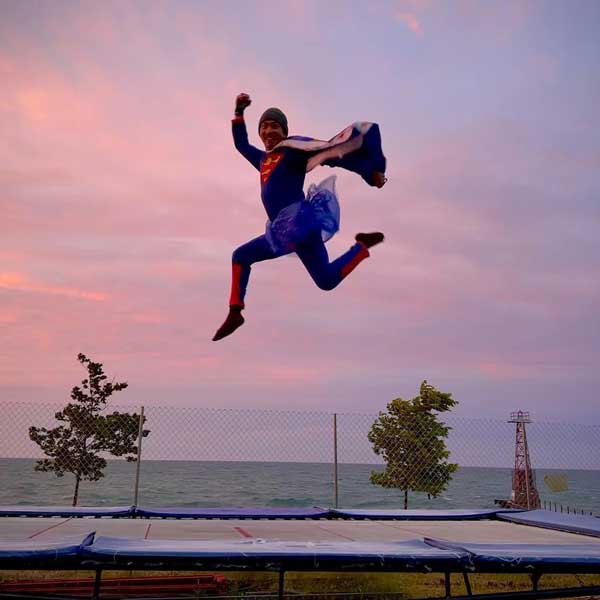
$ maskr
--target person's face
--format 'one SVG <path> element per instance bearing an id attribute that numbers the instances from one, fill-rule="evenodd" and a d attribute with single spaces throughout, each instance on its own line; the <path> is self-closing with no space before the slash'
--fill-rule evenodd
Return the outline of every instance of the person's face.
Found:
<path id="1" fill-rule="evenodd" d="M 269 151 L 274 148 L 277 144 L 285 139 L 284 131 L 279 123 L 273 120 L 267 119 L 261 123 L 259 130 L 259 135 L 267 151 Z"/>

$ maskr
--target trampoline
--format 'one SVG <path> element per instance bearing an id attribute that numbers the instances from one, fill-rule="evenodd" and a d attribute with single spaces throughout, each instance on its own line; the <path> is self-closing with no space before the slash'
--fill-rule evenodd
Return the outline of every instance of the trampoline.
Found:
<path id="1" fill-rule="evenodd" d="M 93 517 L 98 518 L 105 517 L 109 518 L 126 517 L 134 516 L 135 506 L 121 507 L 76 507 L 16 505 L 14 506 L 0 506 L 0 517 L 16 516 L 37 517 Z"/>
<path id="2" fill-rule="evenodd" d="M 575 588 L 539 589 L 540 578 L 547 574 L 600 574 L 600 519 L 542 511 L 403 511 L 333 510 L 310 507 L 303 509 L 199 509 L 186 508 L 144 509 L 133 507 L 131 516 L 124 517 L 115 509 L 115 518 L 108 518 L 104 511 L 56 510 L 53 516 L 48 516 L 48 507 L 27 508 L 28 514 L 0 509 L 0 568 L 24 570 L 46 569 L 61 570 L 82 569 L 96 571 L 93 598 L 102 598 L 102 573 L 107 570 L 232 571 L 271 571 L 279 574 L 278 597 L 284 598 L 286 573 L 294 571 L 428 573 L 444 574 L 445 597 L 490 599 L 513 598 L 555 598 L 599 594 L 600 586 L 582 586 Z M 475 573 L 528 573 L 531 577 L 531 590 L 506 594 L 472 594 L 469 575 Z M 452 596 L 450 575 L 454 573 L 461 574 L 468 596 Z"/>
<path id="3" fill-rule="evenodd" d="M 169 518 L 180 519 L 184 518 L 199 519 L 316 519 L 330 517 L 331 510 L 318 507 L 294 508 L 245 508 L 241 507 L 221 508 L 154 508 L 136 507 L 135 516 L 153 518 Z"/>

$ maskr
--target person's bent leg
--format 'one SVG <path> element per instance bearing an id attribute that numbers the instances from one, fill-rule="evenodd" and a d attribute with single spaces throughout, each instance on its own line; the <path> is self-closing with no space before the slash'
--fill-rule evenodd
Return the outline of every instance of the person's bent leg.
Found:
<path id="1" fill-rule="evenodd" d="M 232 276 L 229 303 L 229 315 L 213 337 L 213 341 L 219 340 L 231 334 L 244 323 L 244 318 L 241 313 L 245 306 L 244 301 L 251 270 L 251 265 L 258 262 L 274 258 L 278 256 L 272 249 L 265 236 L 261 235 L 236 249 L 232 255 Z"/>
<path id="2" fill-rule="evenodd" d="M 320 236 L 315 236 L 297 249 L 297 254 L 314 281 L 319 288 L 325 290 L 332 290 L 346 277 L 366 258 L 370 255 L 367 244 L 363 241 L 358 241 L 349 250 L 330 263 L 327 250 Z M 382 237 L 379 241 L 383 241 L 383 234 L 378 234 Z M 375 234 L 358 234 L 371 236 Z M 371 237 L 365 241 L 372 242 Z"/>

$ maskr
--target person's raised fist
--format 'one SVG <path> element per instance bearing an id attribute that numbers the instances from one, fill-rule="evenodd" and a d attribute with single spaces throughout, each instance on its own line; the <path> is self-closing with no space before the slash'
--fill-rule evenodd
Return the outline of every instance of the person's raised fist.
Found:
<path id="1" fill-rule="evenodd" d="M 243 115 L 244 110 L 251 104 L 251 100 L 249 95 L 245 93 L 240 93 L 236 98 L 235 111 L 235 115 L 239 116 Z"/>

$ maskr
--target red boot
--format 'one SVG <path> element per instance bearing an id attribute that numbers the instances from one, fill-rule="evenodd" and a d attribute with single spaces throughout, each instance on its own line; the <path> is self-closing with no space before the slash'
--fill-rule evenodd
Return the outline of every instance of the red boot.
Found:
<path id="1" fill-rule="evenodd" d="M 355 236 L 355 240 L 360 243 L 364 244 L 368 248 L 369 248 L 384 241 L 384 234 L 380 232 L 374 232 L 372 233 L 359 233 Z"/>
<path id="2" fill-rule="evenodd" d="M 217 331 L 212 339 L 213 341 L 217 341 L 231 334 L 243 324 L 245 320 L 241 313 L 243 307 L 236 305 L 232 305 L 230 308 L 229 313 L 225 321 Z"/>

